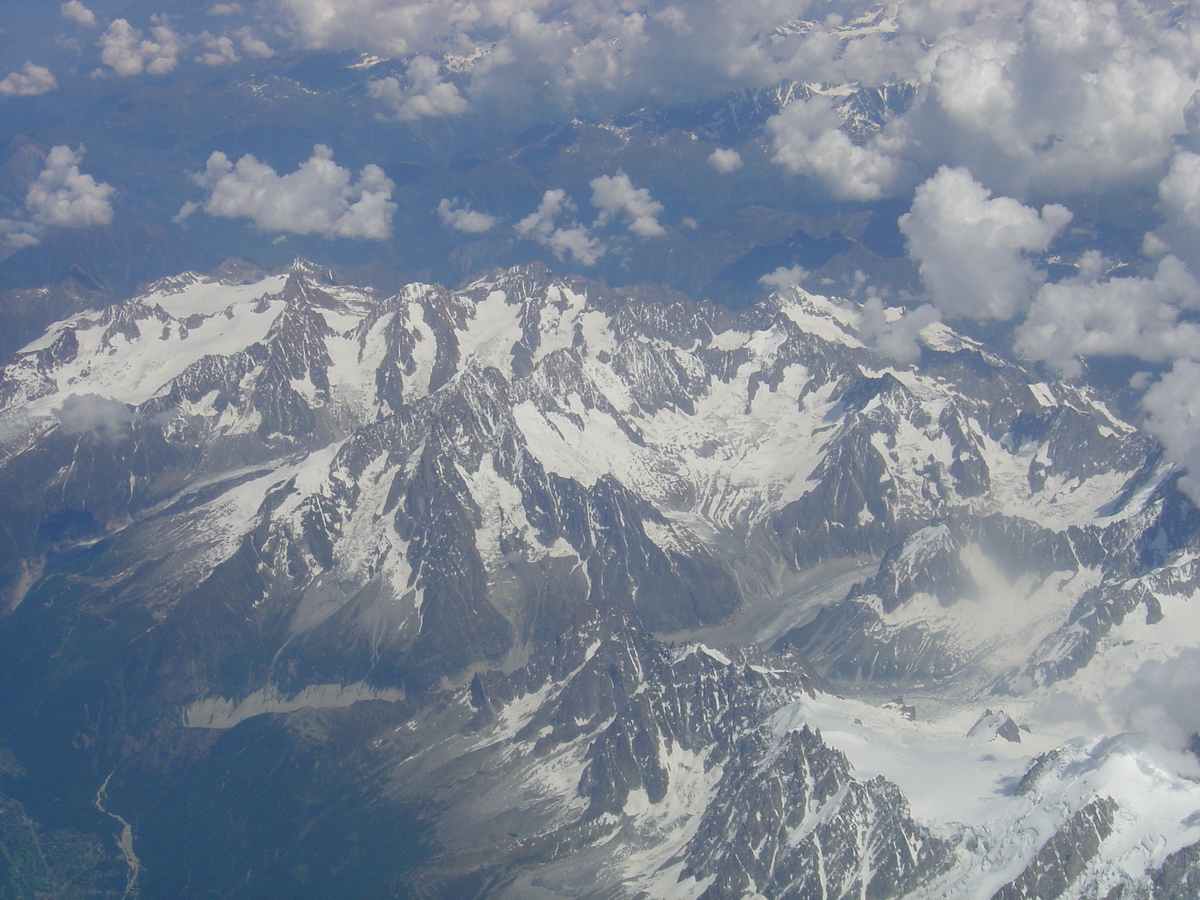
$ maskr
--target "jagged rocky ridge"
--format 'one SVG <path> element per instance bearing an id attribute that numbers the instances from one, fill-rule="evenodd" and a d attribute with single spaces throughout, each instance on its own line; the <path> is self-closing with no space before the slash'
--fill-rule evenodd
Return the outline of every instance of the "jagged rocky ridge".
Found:
<path id="1" fill-rule="evenodd" d="M 299 755 L 349 749 L 336 780 L 314 782 L 311 791 L 353 815 L 342 777 L 369 822 L 418 808 L 424 851 L 354 882 L 333 865 L 310 889 L 440 896 L 560 896 L 585 873 L 595 896 L 749 896 L 971 896 L 972 854 L 951 853 L 953 833 L 915 822 L 894 783 L 855 777 L 848 761 L 794 712 L 817 684 L 893 688 L 943 680 L 961 693 L 1022 695 L 1119 658 L 1123 622 L 1159 623 L 1195 592 L 1196 515 L 1153 442 L 1080 387 L 1047 383 L 940 325 L 925 330 L 919 366 L 894 366 L 862 343 L 854 305 L 791 289 L 736 314 L 673 294 L 560 280 L 537 266 L 498 273 L 457 291 L 414 284 L 391 296 L 332 282 L 330 273 L 300 261 L 275 275 L 167 278 L 131 300 L 60 322 L 10 361 L 0 378 L 4 489 L 0 585 L 9 614 L 0 623 L 5 683 L 30 686 L 4 700 L 2 740 L 27 753 L 75 754 L 80 796 L 113 771 L 111 793 L 160 826 L 143 889 L 181 897 L 222 883 L 164 823 L 180 809 L 150 798 L 163 772 L 203 790 L 266 736 Z M 1097 795 L 1065 802 L 1043 844 L 1010 850 L 1030 866 L 993 891 L 1054 883 L 1061 897 L 1115 877 L 1102 848 L 1078 866 L 1056 850 Z M 247 844 L 222 849 L 254 876 L 239 896 L 265 891 L 284 851 Z M 694 642 L 704 632 L 748 647 L 709 652 Z M 834 573 L 824 593 L 811 590 L 811 572 Z"/>

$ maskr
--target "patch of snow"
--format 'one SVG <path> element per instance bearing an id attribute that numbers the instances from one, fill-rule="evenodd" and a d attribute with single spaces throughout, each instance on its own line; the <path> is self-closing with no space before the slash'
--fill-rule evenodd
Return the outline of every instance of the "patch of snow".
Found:
<path id="1" fill-rule="evenodd" d="M 1053 408 L 1059 406 L 1052 392 L 1047 384 L 1039 382 L 1040 383 L 1032 383 L 1028 385 L 1030 392 L 1039 405 L 1046 408 Z"/>
<path id="2" fill-rule="evenodd" d="M 798 292 L 799 299 L 781 304 L 781 311 L 805 334 L 813 335 L 831 343 L 857 348 L 865 346 L 853 332 L 858 316 L 851 310 L 824 296 Z"/>
<path id="3" fill-rule="evenodd" d="M 260 309 L 257 301 L 264 291 L 248 289 L 228 294 L 235 289 L 222 285 L 210 285 L 203 297 L 226 304 L 187 329 L 186 337 L 178 319 L 164 323 L 153 317 L 139 321 L 140 335 L 130 340 L 122 335 L 113 336 L 111 347 L 102 341 L 106 329 L 99 321 L 82 314 L 50 329 L 74 328 L 79 345 L 75 358 L 56 367 L 51 375 L 56 392 L 27 404 L 33 416 L 46 416 L 68 396 L 90 392 L 137 406 L 164 390 L 168 383 L 205 355 L 229 356 L 264 338 L 284 306 L 275 301 Z M 8 373 L 22 380 L 18 370 L 33 365 L 33 358 L 26 354 L 9 367 Z"/>
<path id="4" fill-rule="evenodd" d="M 213 280 L 204 279 L 191 284 L 180 290 L 156 291 L 139 298 L 146 306 L 153 308 L 156 304 L 176 319 L 185 319 L 194 315 L 209 317 L 219 314 L 230 306 L 242 306 L 268 295 L 277 294 L 283 289 L 287 279 L 287 275 L 275 275 L 251 284 L 232 285 Z"/>
<path id="5" fill-rule="evenodd" d="M 465 331 L 459 333 L 460 370 L 471 363 L 481 367 L 494 366 L 507 377 L 511 377 L 512 361 L 511 351 L 513 346 L 521 337 L 520 316 L 521 306 L 516 303 L 510 303 L 504 291 L 494 290 L 473 307 L 473 317 L 469 320 Z"/>

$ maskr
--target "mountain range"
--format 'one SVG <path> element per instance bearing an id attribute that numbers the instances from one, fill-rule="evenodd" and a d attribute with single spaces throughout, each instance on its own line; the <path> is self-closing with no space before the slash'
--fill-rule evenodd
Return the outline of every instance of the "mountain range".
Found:
<path id="1" fill-rule="evenodd" d="M 693 300 L 674 288 L 559 277 L 540 264 L 495 270 L 456 289 L 414 282 L 391 292 L 301 259 L 273 273 L 240 261 L 168 277 L 101 303 L 85 290 L 0 370 L 0 679 L 0 780 L 8 882 L 66 897 L 949 898 L 1187 898 L 1200 878 L 1200 722 L 1187 705 L 1200 548 L 1200 516 L 1158 443 L 1091 388 L 1049 378 L 937 321 L 923 328 L 912 364 L 882 355 L 857 303 L 788 286 L 740 310 Z"/>

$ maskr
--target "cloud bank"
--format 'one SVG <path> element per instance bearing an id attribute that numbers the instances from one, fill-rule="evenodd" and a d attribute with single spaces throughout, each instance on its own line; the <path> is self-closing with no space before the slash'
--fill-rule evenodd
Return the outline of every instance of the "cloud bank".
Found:
<path id="1" fill-rule="evenodd" d="M 111 199 L 116 192 L 112 186 L 80 171 L 84 150 L 82 146 L 73 151 L 67 145 L 56 145 L 47 155 L 44 167 L 26 193 L 23 209 L 19 210 L 16 218 L 0 218 L 0 249 L 9 253 L 38 243 L 47 226 L 77 228 L 108 224 L 113 218 Z"/>
<path id="2" fill-rule="evenodd" d="M 783 290 L 789 287 L 797 286 L 811 274 L 799 264 L 791 267 L 778 267 L 771 272 L 762 276 L 758 279 L 759 283 L 774 290 Z"/>
<path id="3" fill-rule="evenodd" d="M 205 51 L 195 58 L 196 62 L 211 66 L 218 66 L 237 62 L 240 58 L 237 54 L 232 37 L 226 35 L 216 36 L 206 31 L 201 33 L 198 37 Z"/>
<path id="4" fill-rule="evenodd" d="M 298 47 L 365 50 L 418 63 L 405 84 L 376 88 L 391 100 L 427 97 L 429 109 L 451 114 L 463 104 L 532 102 L 579 114 L 716 97 L 740 88 L 763 88 L 778 84 L 874 87 L 902 82 L 917 86 L 916 101 L 881 133 L 866 140 L 845 135 L 828 96 L 813 96 L 790 103 L 770 126 L 774 156 L 782 167 L 826 181 L 835 197 L 868 200 L 894 190 L 909 161 L 927 178 L 940 166 L 965 167 L 996 191 L 1020 198 L 1044 191 L 1086 192 L 1097 185 L 1153 184 L 1174 152 L 1173 138 L 1186 130 L 1183 110 L 1198 84 L 1200 13 L 1190 6 L 1153 0 L 1143 3 L 1100 4 L 1066 0 L 928 0 L 883 7 L 860 0 L 823 7 L 772 0 L 720 5 L 702 0 L 597 0 L 562 4 L 541 0 L 518 4 L 501 0 L 272 0 L 262 8 Z M 437 76 L 434 60 L 455 74 L 455 88 Z"/>
<path id="5" fill-rule="evenodd" d="M 1128 685 L 1113 698 L 1113 708 L 1125 719 L 1121 725 L 1153 736 L 1168 746 L 1181 750 L 1187 749 L 1191 736 L 1200 732 L 1200 708 L 1193 702 L 1200 684 L 1200 651 L 1188 647 L 1172 658 L 1144 661 L 1133 674 Z"/>

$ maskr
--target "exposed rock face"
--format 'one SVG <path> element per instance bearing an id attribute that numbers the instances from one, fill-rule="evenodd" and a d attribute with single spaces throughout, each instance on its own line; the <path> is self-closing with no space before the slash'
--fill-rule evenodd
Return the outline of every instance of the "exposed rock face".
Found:
<path id="1" fill-rule="evenodd" d="M 777 731 L 770 715 L 785 701 L 812 691 L 811 680 L 796 666 L 764 666 L 736 650 L 729 655 L 695 644 L 669 647 L 648 638 L 637 626 L 594 619 L 576 623 L 576 635 L 560 641 L 546 661 L 507 674 L 476 675 L 468 692 L 475 715 L 437 765 L 411 752 L 398 770 L 406 791 L 430 792 L 447 804 L 441 815 L 470 831 L 453 837 L 442 864 L 456 870 L 478 864 L 490 869 L 514 842 L 523 864 L 520 871 L 488 876 L 502 896 L 524 896 L 531 887 L 566 897 L 585 871 L 596 896 L 661 896 L 672 890 L 703 897 L 740 897 L 755 889 L 769 896 L 800 897 L 865 893 L 874 897 L 901 897 L 948 867 L 952 849 L 913 821 L 900 791 L 883 779 L 856 780 L 844 755 L 829 748 L 811 728 Z M 564 798 L 546 789 L 544 772 L 580 771 Z M 623 863 L 622 842 L 640 849 L 644 865 Z M 463 780 L 462 760 L 472 758 L 476 773 Z"/>
<path id="2" fill-rule="evenodd" d="M 699 877 L 715 872 L 716 877 L 701 896 L 705 898 L 739 898 L 754 891 L 769 897 L 801 898 L 819 896 L 902 897 L 926 884 L 951 863 L 951 846 L 930 837 L 911 820 L 906 801 L 895 786 L 880 778 L 864 782 L 852 780 L 845 757 L 822 744 L 819 735 L 806 728 L 787 734 L 782 744 L 753 756 L 751 746 L 742 750 L 756 765 L 740 767 L 736 775 L 723 782 L 707 810 L 689 850 L 683 874 Z"/>
<path id="3" fill-rule="evenodd" d="M 1177 851 L 1169 856 L 1158 869 L 1151 873 L 1152 890 L 1149 895 L 1155 900 L 1181 900 L 1196 896 L 1200 888 L 1200 844 L 1192 844 Z"/>
<path id="4" fill-rule="evenodd" d="M 991 709 L 986 709 L 969 731 L 967 736 L 991 740 L 998 738 L 1013 743 L 1020 743 L 1020 728 L 1012 718 L 1004 714 L 1002 710 L 994 713 Z"/>
<path id="5" fill-rule="evenodd" d="M 992 900 L 1054 900 L 1064 895 L 1083 872 L 1086 865 L 1099 852 L 1100 846 L 1112 831 L 1116 805 L 1110 798 L 1100 798 L 1081 809 L 1045 844 L 1018 878 L 995 893 Z"/>

